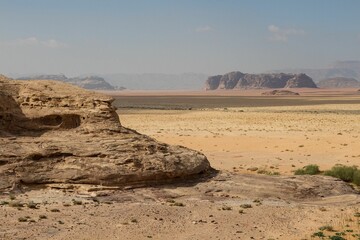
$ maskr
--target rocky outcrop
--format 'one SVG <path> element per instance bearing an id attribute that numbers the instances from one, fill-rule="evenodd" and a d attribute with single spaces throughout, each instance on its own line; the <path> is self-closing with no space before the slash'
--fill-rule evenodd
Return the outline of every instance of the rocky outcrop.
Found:
<path id="1" fill-rule="evenodd" d="M 239 72 L 231 72 L 224 75 L 213 76 L 208 78 L 206 82 L 205 88 L 206 90 L 227 89 L 252 89 L 275 88 L 317 88 L 316 84 L 313 82 L 311 78 L 304 74 L 287 74 L 283 73 L 269 74 L 246 74 Z"/>
<path id="2" fill-rule="evenodd" d="M 262 93 L 262 95 L 269 96 L 293 96 L 300 95 L 299 93 L 286 90 L 273 90 L 271 91 L 270 91 Z"/>
<path id="3" fill-rule="evenodd" d="M 16 81 L 0 76 L 0 189 L 8 188 L 19 183 L 30 184 L 59 183 L 76 183 L 110 185 L 118 186 L 139 184 L 156 183 L 174 179 L 196 176 L 211 169 L 207 158 L 199 152 L 179 146 L 172 146 L 158 142 L 153 139 L 126 128 L 121 125 L 115 109 L 111 104 L 113 100 L 107 96 L 87 91 L 71 85 L 56 81 L 37 80 L 31 81 Z"/>
<path id="4" fill-rule="evenodd" d="M 68 78 L 64 75 L 62 74 L 58 74 L 60 75 L 41 75 L 27 76 L 19 78 L 17 79 L 20 80 L 55 80 L 69 83 L 86 89 L 95 90 L 113 90 L 116 88 L 115 87 L 111 85 L 102 78 L 97 76 L 88 76 L 80 77 Z"/>
<path id="5" fill-rule="evenodd" d="M 319 81 L 317 85 L 321 88 L 356 88 L 360 87 L 360 82 L 353 78 L 350 78 L 339 77 L 335 78 L 330 78 Z"/>

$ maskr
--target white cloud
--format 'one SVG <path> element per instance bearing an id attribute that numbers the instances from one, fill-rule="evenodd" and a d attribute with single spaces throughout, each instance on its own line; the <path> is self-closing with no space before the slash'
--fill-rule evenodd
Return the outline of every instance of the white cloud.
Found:
<path id="1" fill-rule="evenodd" d="M 290 36 L 300 36 L 305 35 L 305 31 L 301 29 L 287 28 L 289 29 L 283 29 L 277 26 L 273 25 L 269 25 L 268 27 L 268 31 L 272 34 L 269 38 L 269 40 L 283 42 L 287 42 Z"/>
<path id="2" fill-rule="evenodd" d="M 62 48 L 67 47 L 67 45 L 58 41 L 53 39 L 45 40 L 41 40 L 35 37 L 27 37 L 29 38 L 17 39 L 12 41 L 6 42 L 0 42 L 0 45 L 11 46 L 39 46 L 49 48 Z"/>
<path id="3" fill-rule="evenodd" d="M 209 32 L 214 30 L 212 27 L 207 25 L 208 26 L 202 26 L 195 29 L 196 32 Z"/>

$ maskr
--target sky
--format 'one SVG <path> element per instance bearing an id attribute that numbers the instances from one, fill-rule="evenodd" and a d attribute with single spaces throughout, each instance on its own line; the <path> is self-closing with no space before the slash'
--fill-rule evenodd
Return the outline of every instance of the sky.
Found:
<path id="1" fill-rule="evenodd" d="M 275 69 L 296 68 L 320 68 L 339 60 L 360 60 L 360 0 L 163 0 L 0 0 L 0 73 L 17 74 L 47 73 L 52 74 L 63 73 L 70 76 L 92 73 L 106 74 L 115 73 L 169 73 L 173 74 L 189 72 L 211 74 L 221 74 L 235 70 L 251 73 L 257 73 Z"/>

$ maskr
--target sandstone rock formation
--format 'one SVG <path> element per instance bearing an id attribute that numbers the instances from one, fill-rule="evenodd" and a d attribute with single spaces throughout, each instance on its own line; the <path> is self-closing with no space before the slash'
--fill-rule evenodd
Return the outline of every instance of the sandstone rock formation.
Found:
<path id="1" fill-rule="evenodd" d="M 280 96 L 293 96 L 300 95 L 299 93 L 290 91 L 288 90 L 273 90 L 271 91 L 270 91 L 262 93 L 262 95 L 269 96 L 275 96 L 273 95 Z"/>
<path id="2" fill-rule="evenodd" d="M 316 84 L 313 82 L 311 78 L 304 74 L 287 74 L 283 73 L 271 74 L 247 74 L 239 72 L 231 72 L 224 75 L 211 76 L 207 79 L 205 87 L 206 90 L 227 89 L 251 89 L 274 88 L 317 88 Z"/>
<path id="3" fill-rule="evenodd" d="M 321 88 L 356 88 L 360 87 L 360 82 L 357 80 L 353 78 L 335 77 L 337 78 L 330 78 L 319 81 L 317 85 Z"/>
<path id="4" fill-rule="evenodd" d="M 74 85 L 87 89 L 106 90 L 113 90 L 116 88 L 104 80 L 106 79 L 96 76 L 88 76 L 69 78 L 62 74 L 57 74 L 59 75 L 41 75 L 27 76 L 19 78 L 17 79 L 20 80 L 55 80 L 73 84 Z"/>
<path id="5" fill-rule="evenodd" d="M 156 183 L 168 180 L 196 176 L 211 169 L 207 158 L 201 153 L 179 146 L 172 146 L 160 143 L 151 138 L 121 126 L 117 113 L 110 103 L 114 100 L 107 96 L 84 90 L 62 82 L 42 80 L 26 81 L 12 80 L 0 75 L 0 189 L 8 188 L 18 183 L 31 184 L 54 183 L 77 183 L 111 185 L 126 185 Z"/>

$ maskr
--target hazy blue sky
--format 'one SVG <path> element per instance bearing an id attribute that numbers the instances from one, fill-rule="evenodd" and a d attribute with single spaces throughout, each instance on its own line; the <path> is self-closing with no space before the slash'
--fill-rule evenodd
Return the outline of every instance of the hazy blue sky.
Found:
<path id="1" fill-rule="evenodd" d="M 246 72 L 260 72 L 272 69 L 287 68 L 313 68 L 322 67 L 337 60 L 360 60 L 360 0 L 202 0 L 131 0 L 127 1 L 115 0 L 0 0 L 0 73 L 64 73 L 70 75 L 89 73 L 172 73 L 195 72 L 214 74 L 238 70 Z"/>

